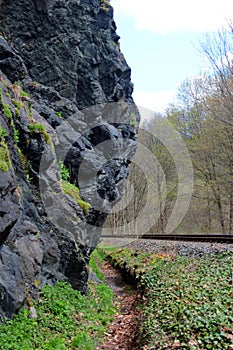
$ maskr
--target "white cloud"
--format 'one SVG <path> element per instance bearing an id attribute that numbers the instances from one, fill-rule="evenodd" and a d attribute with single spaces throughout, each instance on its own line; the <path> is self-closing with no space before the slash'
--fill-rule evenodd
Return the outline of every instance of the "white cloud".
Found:
<path id="1" fill-rule="evenodd" d="M 161 1 L 151 0 L 112 0 L 111 2 L 117 14 L 124 14 L 130 17 L 134 18 L 136 27 L 139 29 L 145 29 L 162 34 L 182 30 L 206 31 L 219 28 L 226 23 L 227 19 L 233 16 L 233 11 L 232 0 L 223 0 L 219 1 L 207 0 L 198 0 L 194 1 L 180 0 L 165 0 Z"/>
<path id="2" fill-rule="evenodd" d="M 176 91 L 170 90 L 163 90 L 165 91 L 157 92 L 151 92 L 135 91 L 133 95 L 135 103 L 140 107 L 143 107 L 143 109 L 148 110 L 148 115 L 146 114 L 145 118 L 149 116 L 152 112 L 158 112 L 162 113 L 165 110 L 169 103 L 171 103 L 175 97 L 176 93 Z"/>

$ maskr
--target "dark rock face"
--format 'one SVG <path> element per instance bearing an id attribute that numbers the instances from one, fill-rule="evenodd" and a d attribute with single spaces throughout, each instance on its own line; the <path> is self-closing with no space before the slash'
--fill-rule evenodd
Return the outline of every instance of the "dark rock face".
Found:
<path id="1" fill-rule="evenodd" d="M 32 79 L 44 85 L 52 87 L 63 97 L 75 102 L 80 109 L 104 102 L 117 101 L 121 98 L 131 98 L 132 86 L 130 82 L 130 69 L 120 51 L 118 42 L 119 38 L 116 34 L 116 26 L 113 20 L 113 11 L 111 7 L 106 10 L 101 8 L 99 0 L 80 1 L 76 0 L 64 1 L 43 0 L 38 1 L 31 0 L 5 1 L 2 7 L 2 29 L 4 33 L 18 50 L 25 64 Z"/>
<path id="2" fill-rule="evenodd" d="M 0 196 L 1 200 L 0 215 L 0 244 L 3 244 L 7 238 L 11 230 L 19 218 L 20 214 L 19 195 L 17 192 L 17 182 L 14 175 L 11 170 L 6 173 L 2 173 L 0 179 Z"/>
<path id="3" fill-rule="evenodd" d="M 2 0 L 0 4 L 0 49 L 0 123 L 6 134 L 0 137 L 0 148 L 4 139 L 10 153 L 11 165 L 7 171 L 0 171 L 0 318 L 10 317 L 31 298 L 37 298 L 41 286 L 47 283 L 52 285 L 59 280 L 65 280 L 84 293 L 86 292 L 88 275 L 86 266 L 90 253 L 98 242 L 102 226 L 108 211 L 120 198 L 124 181 L 127 177 L 129 164 L 136 147 L 136 136 L 130 122 L 132 113 L 139 119 L 137 110 L 132 99 L 132 85 L 130 79 L 130 70 L 119 48 L 119 37 L 116 33 L 116 26 L 113 20 L 113 10 L 111 6 L 104 7 L 101 0 L 18 0 Z M 63 161 L 70 171 L 69 181 L 79 187 L 81 198 L 93 206 L 88 212 L 70 196 L 62 190 L 58 160 Z M 43 125 L 45 131 L 32 129 L 36 125 Z"/>

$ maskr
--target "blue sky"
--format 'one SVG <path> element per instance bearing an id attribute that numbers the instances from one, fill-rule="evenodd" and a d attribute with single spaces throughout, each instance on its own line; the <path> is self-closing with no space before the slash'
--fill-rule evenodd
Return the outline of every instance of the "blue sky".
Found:
<path id="1" fill-rule="evenodd" d="M 111 0 L 111 3 L 114 8 L 114 17 L 118 28 L 117 32 L 121 36 L 120 43 L 121 49 L 128 63 L 132 69 L 132 81 L 134 84 L 134 98 L 136 103 L 140 106 L 156 111 L 162 111 L 167 104 L 172 101 L 180 84 L 186 79 L 199 74 L 204 69 L 206 64 L 197 49 L 199 41 L 204 39 L 204 34 L 208 31 L 212 31 L 220 28 L 227 23 L 228 19 L 233 18 L 233 7 L 232 0 L 198 0 L 191 2 L 184 0 L 163 0 L 162 2 L 155 0 Z"/>

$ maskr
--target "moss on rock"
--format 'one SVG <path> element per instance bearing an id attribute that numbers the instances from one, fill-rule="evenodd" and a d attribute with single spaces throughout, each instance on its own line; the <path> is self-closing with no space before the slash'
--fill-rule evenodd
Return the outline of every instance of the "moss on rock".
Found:
<path id="1" fill-rule="evenodd" d="M 87 214 L 89 210 L 91 207 L 90 203 L 86 202 L 85 201 L 81 199 L 80 192 L 80 191 L 76 186 L 72 184 L 67 181 L 62 180 L 62 187 L 65 194 L 69 195 L 75 200 L 82 210 L 83 210 L 84 214 Z"/>

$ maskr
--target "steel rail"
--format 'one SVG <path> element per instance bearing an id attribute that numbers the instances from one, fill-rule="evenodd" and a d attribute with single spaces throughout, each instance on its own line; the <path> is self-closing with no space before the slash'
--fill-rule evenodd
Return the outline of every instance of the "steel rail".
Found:
<path id="1" fill-rule="evenodd" d="M 182 241 L 203 242 L 216 243 L 220 243 L 233 244 L 233 235 L 227 234 L 208 234 L 210 235 L 204 234 L 205 235 L 197 234 L 168 234 L 145 234 L 140 236 L 137 238 L 144 240 L 150 239 L 155 240 L 165 240 Z"/>

